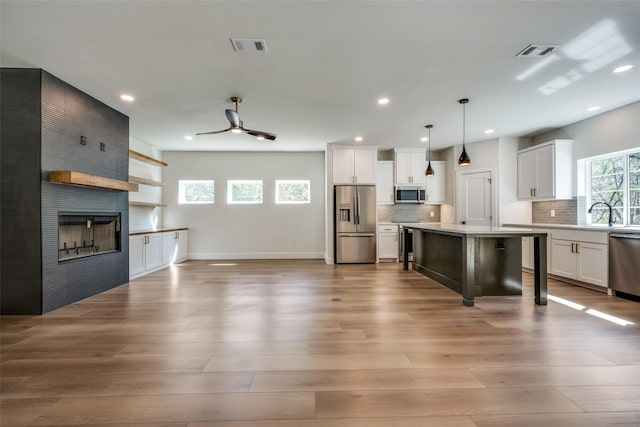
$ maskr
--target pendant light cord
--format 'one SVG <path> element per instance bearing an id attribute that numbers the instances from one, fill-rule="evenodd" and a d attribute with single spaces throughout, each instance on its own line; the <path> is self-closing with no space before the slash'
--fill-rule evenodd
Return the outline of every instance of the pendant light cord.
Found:
<path id="1" fill-rule="evenodd" d="M 463 147 L 464 147 L 466 139 L 466 113 L 465 115 L 466 109 L 466 103 L 461 104 L 463 105 Z"/>

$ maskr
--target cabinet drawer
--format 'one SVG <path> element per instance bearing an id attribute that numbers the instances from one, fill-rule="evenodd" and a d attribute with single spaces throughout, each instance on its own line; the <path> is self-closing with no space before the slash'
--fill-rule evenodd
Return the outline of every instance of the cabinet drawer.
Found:
<path id="1" fill-rule="evenodd" d="M 596 231 L 576 230 L 558 229 L 553 231 L 553 238 L 556 239 L 569 240 L 577 242 L 586 242 L 600 244 L 608 244 L 608 233 L 604 231 Z"/>
<path id="2" fill-rule="evenodd" d="M 396 224 L 378 224 L 378 233 L 388 232 L 392 232 L 397 233 L 398 231 L 398 225 Z"/>

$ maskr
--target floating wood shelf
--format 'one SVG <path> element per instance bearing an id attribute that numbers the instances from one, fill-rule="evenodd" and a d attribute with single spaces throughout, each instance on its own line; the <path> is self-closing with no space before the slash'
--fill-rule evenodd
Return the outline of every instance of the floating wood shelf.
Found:
<path id="1" fill-rule="evenodd" d="M 150 207 L 163 207 L 167 206 L 166 204 L 154 203 L 147 202 L 143 202 L 129 201 L 129 206 L 133 206 Z"/>
<path id="2" fill-rule="evenodd" d="M 138 184 L 142 184 L 151 186 L 162 187 L 166 187 L 165 183 L 149 179 L 135 176 L 129 175 L 129 182 Z"/>
<path id="3" fill-rule="evenodd" d="M 134 183 L 100 176 L 87 174 L 75 171 L 51 171 L 49 175 L 49 181 L 53 183 L 62 184 L 73 185 L 111 190 L 137 192 L 138 190 L 138 185 Z"/>
<path id="4" fill-rule="evenodd" d="M 154 158 L 141 153 L 137 152 L 133 150 L 129 149 L 128 154 L 129 152 L 129 157 L 146 163 L 158 166 L 166 167 L 168 163 L 161 161 Z"/>

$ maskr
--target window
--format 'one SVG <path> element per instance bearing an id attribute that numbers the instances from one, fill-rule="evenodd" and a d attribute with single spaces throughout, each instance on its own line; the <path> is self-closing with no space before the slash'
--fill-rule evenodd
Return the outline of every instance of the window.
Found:
<path id="1" fill-rule="evenodd" d="M 306 204 L 310 203 L 310 180 L 276 180 L 276 204 Z"/>
<path id="2" fill-rule="evenodd" d="M 214 180 L 179 180 L 179 204 L 210 204 L 214 203 Z"/>
<path id="3" fill-rule="evenodd" d="M 227 188 L 227 202 L 230 204 L 258 204 L 263 202 L 263 184 L 261 180 L 229 180 Z"/>
<path id="4" fill-rule="evenodd" d="M 587 201 L 587 208 L 598 202 L 607 202 L 613 207 L 612 215 L 615 223 L 625 225 L 640 225 L 640 151 L 635 149 L 629 152 L 590 159 L 587 163 L 587 180 L 588 184 Z M 593 207 L 591 218 L 591 224 L 607 224 L 609 216 L 608 206 L 600 204 Z"/>

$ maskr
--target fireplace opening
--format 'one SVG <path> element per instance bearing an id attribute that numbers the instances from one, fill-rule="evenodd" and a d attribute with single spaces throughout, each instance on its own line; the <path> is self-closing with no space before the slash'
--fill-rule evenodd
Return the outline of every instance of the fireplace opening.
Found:
<path id="1" fill-rule="evenodd" d="M 88 257 L 121 250 L 121 223 L 120 213 L 64 213 L 60 212 L 58 218 L 58 261 L 62 262 L 74 259 Z"/>

